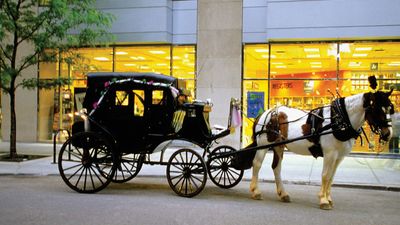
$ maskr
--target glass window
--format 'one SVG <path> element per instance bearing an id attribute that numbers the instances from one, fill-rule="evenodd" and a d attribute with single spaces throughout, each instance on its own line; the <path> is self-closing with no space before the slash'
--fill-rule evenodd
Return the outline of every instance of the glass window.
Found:
<path id="1" fill-rule="evenodd" d="M 166 46 L 143 46 L 121 47 L 115 47 L 115 72 L 149 72 L 158 73 L 166 75 L 170 75 L 170 46 Z"/>
<path id="2" fill-rule="evenodd" d="M 161 105 L 163 104 L 162 99 L 163 101 L 164 92 L 161 90 L 153 90 L 152 93 L 152 104 L 155 105 Z"/>
<path id="3" fill-rule="evenodd" d="M 271 45 L 270 76 L 271 76 L 270 87 L 270 107 L 282 105 L 286 105 L 303 109 L 308 110 L 325 105 L 330 103 L 332 96 L 327 90 L 335 91 L 337 83 L 337 44 L 333 43 L 307 44 L 275 44 Z"/>
<path id="4" fill-rule="evenodd" d="M 103 48 L 81 48 L 67 54 L 62 54 L 60 58 L 60 62 L 48 63 L 40 63 L 39 68 L 39 79 L 51 79 L 59 77 L 72 78 L 72 84 L 51 90 L 39 90 L 38 124 L 39 141 L 51 140 L 53 130 L 64 129 L 70 129 L 76 119 L 75 112 L 82 108 L 82 100 L 84 99 L 86 87 L 86 75 L 90 72 L 150 72 L 173 76 L 178 78 L 178 87 L 184 89 L 189 94 L 188 99 L 195 98 L 195 88 L 196 52 L 195 45 L 181 45 L 177 46 L 167 45 L 143 45 L 139 46 L 123 46 Z M 136 91 L 133 97 L 135 114 L 137 116 L 143 116 L 145 111 L 144 104 L 144 90 Z M 129 95 L 118 93 L 114 103 L 125 106 L 132 100 L 132 96 L 128 102 Z M 154 101 L 160 103 L 163 93 L 159 92 L 154 92 L 155 97 Z M 70 99 L 63 98 L 64 93 L 69 93 Z"/>
<path id="5" fill-rule="evenodd" d="M 264 112 L 267 107 L 268 101 L 268 80 L 245 80 L 243 83 L 243 121 L 242 142 L 243 146 L 246 146 L 252 142 L 251 138 L 253 133 L 252 129 L 255 119 L 260 113 Z"/>
<path id="6" fill-rule="evenodd" d="M 47 140 L 51 140 L 54 131 L 58 130 L 60 126 L 59 119 L 59 107 L 60 102 L 59 95 L 59 88 L 55 88 L 50 90 L 39 90 L 38 107 L 38 140 L 41 141 Z M 41 79 L 56 79 L 59 75 L 58 62 L 53 63 L 39 63 L 40 72 L 38 77 Z"/>
<path id="7" fill-rule="evenodd" d="M 398 113 L 400 109 L 400 42 L 382 42 L 364 41 L 362 42 L 322 43 L 287 43 L 271 44 L 268 50 L 266 44 L 253 44 L 244 46 L 243 85 L 243 142 L 244 146 L 248 144 L 251 137 L 252 118 L 258 113 L 263 102 L 265 109 L 280 105 L 286 105 L 307 110 L 330 104 L 337 92 L 343 97 L 371 91 L 367 78 L 372 75 L 376 76 L 379 90 L 387 91 L 394 88 L 391 98 Z M 383 146 L 378 144 L 379 138 L 369 130 L 369 126 L 365 124 L 364 128 L 369 139 L 375 144 L 373 149 L 369 149 L 367 145 L 361 146 L 359 138 L 352 152 L 372 152 L 395 153 L 399 146 L 392 144 Z M 264 101 L 259 100 L 264 96 Z"/>
<path id="8" fill-rule="evenodd" d="M 395 107 L 395 111 L 399 113 L 400 107 L 400 43 L 386 42 L 351 42 L 347 43 L 340 43 L 339 47 L 340 51 L 340 55 L 339 66 L 340 70 L 339 75 L 340 80 L 339 85 L 340 92 L 345 96 L 368 92 L 372 90 L 369 86 L 368 77 L 374 75 L 377 79 L 378 86 L 377 89 L 387 91 L 394 87 L 391 99 Z M 399 147 L 392 144 L 393 140 L 398 139 L 398 134 L 391 140 L 389 145 L 379 145 L 379 137 L 371 132 L 369 126 L 365 124 L 364 129 L 369 139 L 375 145 L 369 149 L 368 146 L 362 146 L 359 139 L 353 149 L 353 152 L 368 152 L 393 153 L 398 152 Z M 396 125 L 397 123 L 392 123 Z"/>
<path id="9" fill-rule="evenodd" d="M 128 106 L 129 104 L 129 94 L 125 91 L 116 91 L 115 100 L 115 105 L 118 106 Z"/>
<path id="10" fill-rule="evenodd" d="M 144 115 L 145 108 L 144 105 L 144 90 L 133 90 L 134 98 L 134 116 L 143 117 Z"/>
<path id="11" fill-rule="evenodd" d="M 86 80 L 87 73 L 92 72 L 113 72 L 113 48 L 83 48 L 72 52 L 74 53 L 66 54 L 62 55 L 63 62 L 61 66 L 61 75 L 65 77 L 70 77 L 74 79 L 82 79 Z"/>
<path id="12" fill-rule="evenodd" d="M 173 49 L 172 67 L 173 71 L 173 76 L 180 79 L 194 79 L 195 75 L 195 54 L 196 54 L 194 46 L 174 46 Z"/>
<path id="13" fill-rule="evenodd" d="M 243 67 L 244 73 L 244 78 L 247 79 L 251 79 L 251 78 L 255 79 L 259 78 L 264 79 L 268 78 L 268 65 L 269 49 L 268 45 L 264 44 L 258 44 L 254 45 L 246 45 L 244 48 L 244 63 Z"/>
<path id="14" fill-rule="evenodd" d="M 195 59 L 196 53 L 195 46 L 191 45 L 192 46 L 174 46 L 172 51 L 173 55 L 172 60 L 172 76 L 178 78 L 178 87 L 185 90 L 190 94 L 188 97 L 189 101 L 195 97 L 195 86 L 194 88 L 195 80 Z"/>
<path id="15" fill-rule="evenodd" d="M 298 78 L 311 79 L 315 78 L 319 79 L 332 78 L 336 78 L 336 66 L 337 44 L 324 44 L 271 44 L 271 52 L 270 69 L 271 79 L 277 78 L 278 79 L 285 79 Z"/>

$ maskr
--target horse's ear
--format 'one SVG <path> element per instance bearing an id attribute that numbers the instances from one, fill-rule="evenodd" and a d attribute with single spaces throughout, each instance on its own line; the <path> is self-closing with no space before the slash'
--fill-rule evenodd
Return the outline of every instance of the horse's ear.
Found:
<path id="1" fill-rule="evenodd" d="M 369 76 L 368 79 L 370 86 L 374 91 L 376 89 L 378 84 L 377 83 L 376 77 L 373 75 L 371 76 Z"/>
<path id="2" fill-rule="evenodd" d="M 386 93 L 388 97 L 391 95 L 394 89 L 394 87 L 392 87 L 389 89 L 391 90 Z"/>

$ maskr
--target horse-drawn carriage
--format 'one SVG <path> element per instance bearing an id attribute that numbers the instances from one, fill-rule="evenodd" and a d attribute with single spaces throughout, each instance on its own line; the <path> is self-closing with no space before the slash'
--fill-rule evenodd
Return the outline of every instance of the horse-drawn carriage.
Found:
<path id="1" fill-rule="evenodd" d="M 72 130 L 73 135 L 65 142 L 60 151 L 58 164 L 61 176 L 68 186 L 77 191 L 87 193 L 96 192 L 104 188 L 111 182 L 125 182 L 136 176 L 144 164 L 153 164 L 166 165 L 168 184 L 178 195 L 189 197 L 195 196 L 203 190 L 208 174 L 213 183 L 224 188 L 234 187 L 242 178 L 244 169 L 253 168 L 253 176 L 250 187 L 254 199 L 261 199 L 261 193 L 258 188 L 258 173 L 267 150 L 274 151 L 272 167 L 274 171 L 278 197 L 283 201 L 290 201 L 289 194 L 285 191 L 280 175 L 284 148 L 303 155 L 324 156 L 320 196 L 320 207 L 324 209 L 332 209 L 331 187 L 336 169 L 345 156 L 351 151 L 354 141 L 360 134 L 365 120 L 370 125 L 371 131 L 380 136 L 380 140 L 388 141 L 392 133 L 390 114 L 394 114 L 394 107 L 389 98 L 392 92 L 375 91 L 377 86 L 375 77 L 369 77 L 373 91 L 344 98 L 337 98 L 329 105 L 306 112 L 302 110 L 285 106 L 272 108 L 259 115 L 253 125 L 253 143 L 244 149 L 237 150 L 229 146 L 219 146 L 211 150 L 213 143 L 218 139 L 230 134 L 232 124 L 228 121 L 228 128 L 215 134 L 211 130 L 208 120 L 211 105 L 206 102 L 197 102 L 178 105 L 175 100 L 177 95 L 177 82 L 175 78 L 154 74 L 88 74 L 88 87 L 83 105 L 91 113 L 83 115 L 83 120 L 75 123 Z M 202 152 L 186 147 L 176 150 L 167 162 L 163 161 L 164 151 L 173 140 L 180 140 L 198 146 Z M 230 122 L 238 107 L 238 101 L 230 101 Z M 161 152 L 160 161 L 152 161 L 149 156 L 156 152 Z"/>
<path id="2" fill-rule="evenodd" d="M 157 74 L 145 73 L 94 73 L 88 75 L 86 95 L 82 106 L 91 113 L 82 114 L 82 120 L 74 123 L 72 129 L 72 136 L 65 142 L 60 151 L 58 163 L 61 176 L 67 185 L 77 192 L 90 193 L 99 191 L 107 186 L 111 182 L 122 183 L 134 178 L 139 172 L 143 164 L 151 164 L 166 165 L 168 183 L 177 194 L 186 197 L 192 197 L 201 192 L 205 185 L 207 178 L 207 172 L 213 182 L 220 187 L 229 188 L 235 186 L 241 179 L 243 175 L 243 170 L 237 170 L 228 166 L 230 158 L 214 161 L 209 161 L 207 167 L 205 159 L 211 152 L 211 147 L 216 140 L 231 133 L 230 124 L 227 129 L 213 132 L 209 124 L 208 118 L 212 105 L 206 102 L 185 103 L 181 105 L 176 101 L 177 95 L 181 94 L 177 88 L 177 80 L 172 77 Z M 164 161 L 164 152 L 170 146 L 171 142 L 179 140 L 184 147 L 173 152 L 168 161 Z M 157 152 L 161 154 L 159 160 L 152 160 L 150 155 Z M 237 102 L 231 101 L 231 112 L 238 108 Z M 226 151 L 233 151 L 233 149 L 218 148 L 215 152 Z M 194 150 L 192 145 L 203 151 Z"/>

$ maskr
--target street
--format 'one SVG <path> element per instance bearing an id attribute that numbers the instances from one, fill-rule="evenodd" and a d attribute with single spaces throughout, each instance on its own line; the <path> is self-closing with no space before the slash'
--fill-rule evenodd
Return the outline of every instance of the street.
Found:
<path id="1" fill-rule="evenodd" d="M 138 177 L 127 183 L 121 184 L 110 184 L 107 188 L 96 194 L 78 194 L 67 187 L 59 176 L 8 176 L 2 175 L 0 179 L 0 225 L 18 224 L 53 225 L 82 224 L 86 225 L 97 224 L 118 224 L 143 225 L 147 224 L 178 225 L 182 224 L 193 225 L 216 225 L 227 224 L 231 225 L 282 224 L 302 224 L 385 225 L 398 225 L 400 220 L 400 192 L 334 187 L 332 189 L 335 206 L 332 211 L 324 211 L 319 209 L 317 194 L 319 190 L 319 186 L 286 184 L 286 188 L 292 199 L 292 203 L 283 203 L 277 200 L 274 183 L 259 183 L 264 195 L 264 199 L 257 201 L 249 198 L 249 182 L 243 181 L 237 186 L 230 190 L 220 189 L 208 181 L 204 191 L 193 198 L 185 198 L 177 196 L 169 187 L 165 177 Z"/>

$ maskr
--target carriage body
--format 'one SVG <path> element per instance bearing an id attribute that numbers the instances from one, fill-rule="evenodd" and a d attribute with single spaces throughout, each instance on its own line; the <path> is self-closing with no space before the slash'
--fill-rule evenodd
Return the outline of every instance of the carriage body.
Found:
<path id="1" fill-rule="evenodd" d="M 78 192 L 91 193 L 99 191 L 106 187 L 110 182 L 120 183 L 129 181 L 137 175 L 143 164 L 158 165 L 166 165 L 168 182 L 170 186 L 179 196 L 192 197 L 201 192 L 205 185 L 208 173 L 213 182 L 220 187 L 229 188 L 239 183 L 243 175 L 243 171 L 232 173 L 228 165 L 230 159 L 205 162 L 205 157 L 212 153 L 235 151 L 232 147 L 215 148 L 211 153 L 210 148 L 215 140 L 230 134 L 229 123 L 227 129 L 216 134 L 212 133 L 209 123 L 209 113 L 211 109 L 211 104 L 203 102 L 185 103 L 178 106 L 177 97 L 178 92 L 176 78 L 158 74 L 144 73 L 94 73 L 88 75 L 86 95 L 82 106 L 89 112 L 82 115 L 83 121 L 76 121 L 72 127 L 72 136 L 65 142 L 60 151 L 58 161 L 59 171 L 64 181 L 69 187 Z M 191 143 L 182 148 L 174 151 L 166 163 L 163 159 L 164 152 L 173 140 L 181 140 Z M 160 161 L 151 160 L 150 154 L 161 151 Z M 231 109 L 235 106 L 231 100 Z M 194 151 L 193 146 L 199 147 Z"/>
<path id="2" fill-rule="evenodd" d="M 174 139 L 182 139 L 203 147 L 207 146 L 211 140 L 211 131 L 208 120 L 208 112 L 204 110 L 206 104 L 201 102 L 193 103 L 186 103 L 178 108 L 176 100 L 173 92 L 177 89 L 177 81 L 175 78 L 158 74 L 126 73 L 110 74 L 110 75 L 94 73 L 88 75 L 88 87 L 83 105 L 89 111 L 88 118 L 89 125 L 85 130 L 83 121 L 80 121 L 73 125 L 72 134 L 84 131 L 92 131 L 101 133 L 110 139 L 116 146 L 120 152 L 129 153 L 150 153 L 161 143 L 167 140 Z"/>

